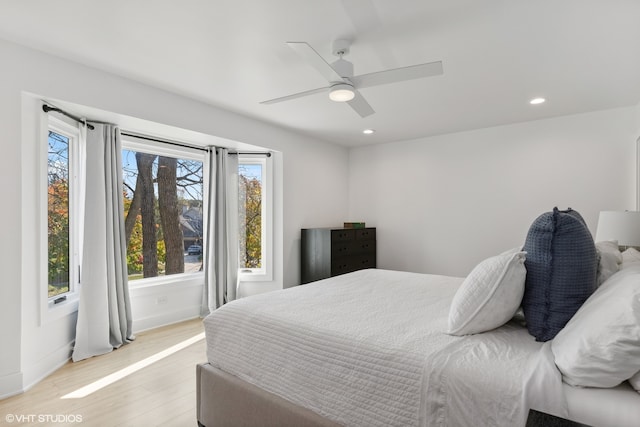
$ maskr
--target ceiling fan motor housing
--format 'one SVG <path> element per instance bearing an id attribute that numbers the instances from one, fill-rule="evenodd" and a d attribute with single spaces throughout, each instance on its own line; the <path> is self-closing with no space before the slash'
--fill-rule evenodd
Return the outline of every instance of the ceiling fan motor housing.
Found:
<path id="1" fill-rule="evenodd" d="M 347 78 L 353 77 L 354 73 L 354 68 L 352 63 L 341 58 L 331 64 L 331 66 L 336 72 L 336 73 L 342 77 Z"/>
<path id="2" fill-rule="evenodd" d="M 344 78 L 348 78 L 353 77 L 354 73 L 354 68 L 352 63 L 348 61 L 343 59 L 343 55 L 349 54 L 350 44 L 352 43 L 348 40 L 342 39 L 338 39 L 333 42 L 332 49 L 333 54 L 339 58 L 339 59 L 332 63 L 331 66 L 336 72 L 339 75 Z"/>

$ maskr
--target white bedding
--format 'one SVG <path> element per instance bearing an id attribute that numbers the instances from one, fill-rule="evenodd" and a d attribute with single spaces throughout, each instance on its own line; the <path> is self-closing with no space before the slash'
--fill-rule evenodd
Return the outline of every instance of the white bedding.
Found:
<path id="1" fill-rule="evenodd" d="M 205 319 L 208 361 L 214 366 L 339 423 L 352 426 L 524 426 L 528 410 L 525 399 L 535 401 L 539 408 L 557 404 L 555 414 L 564 414 L 559 373 L 538 356 L 542 347 L 519 325 L 510 323 L 497 330 L 474 336 L 456 337 L 445 334 L 450 303 L 463 279 L 450 277 L 381 270 L 364 270 L 281 291 L 234 301 L 215 311 Z M 527 382 L 531 367 L 537 367 L 537 381 Z"/>

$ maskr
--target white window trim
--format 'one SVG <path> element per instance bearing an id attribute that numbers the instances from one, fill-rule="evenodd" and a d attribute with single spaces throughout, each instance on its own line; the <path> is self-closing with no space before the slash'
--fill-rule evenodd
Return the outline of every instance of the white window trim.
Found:
<path id="1" fill-rule="evenodd" d="M 79 183 L 80 161 L 80 133 L 77 124 L 43 113 L 41 123 L 41 144 L 39 164 L 39 180 L 40 232 L 39 259 L 41 303 L 41 309 L 40 324 L 46 323 L 68 315 L 78 310 L 79 294 L 79 285 L 80 245 L 78 227 L 82 224 L 79 220 Z M 70 266 L 69 291 L 52 297 L 48 295 L 48 153 L 48 134 L 50 130 L 69 138 L 69 186 L 70 190 L 69 213 L 70 254 L 69 259 Z M 54 303 L 61 298 L 65 300 Z"/>
<path id="2" fill-rule="evenodd" d="M 251 155 L 253 154 L 240 154 L 238 160 L 238 164 L 258 164 L 262 165 L 263 178 L 262 197 L 262 234 L 261 238 L 262 246 L 261 250 L 262 256 L 262 267 L 254 269 L 239 268 L 239 279 L 243 282 L 250 282 L 273 281 L 273 218 L 274 214 L 273 207 L 273 167 L 272 156 L 267 156 L 263 154 Z"/>
<path id="3" fill-rule="evenodd" d="M 193 282 L 197 284 L 203 283 L 204 271 L 199 272 L 189 273 L 182 273 L 145 278 L 139 279 L 129 282 L 130 289 L 135 288 L 153 287 L 175 283 L 189 283 Z"/>
<path id="4" fill-rule="evenodd" d="M 194 149 L 187 147 L 174 147 L 169 144 L 171 143 L 164 143 L 148 140 L 126 135 L 121 137 L 122 149 L 151 154 L 188 160 L 195 160 L 204 162 L 206 157 L 206 152 L 202 150 Z"/>
<path id="5" fill-rule="evenodd" d="M 206 207 L 206 186 L 204 185 L 207 181 L 206 172 L 206 152 L 202 150 L 194 149 L 187 147 L 172 147 L 169 142 L 165 143 L 148 140 L 127 135 L 121 138 L 122 149 L 168 157 L 172 157 L 180 159 L 201 161 L 203 166 L 203 206 Z M 202 283 L 204 276 L 204 271 L 200 272 L 175 274 L 167 276 L 161 276 L 137 279 L 128 283 L 130 289 L 135 288 L 142 288 L 152 286 L 160 286 L 178 282 L 190 282 L 194 280 Z"/>

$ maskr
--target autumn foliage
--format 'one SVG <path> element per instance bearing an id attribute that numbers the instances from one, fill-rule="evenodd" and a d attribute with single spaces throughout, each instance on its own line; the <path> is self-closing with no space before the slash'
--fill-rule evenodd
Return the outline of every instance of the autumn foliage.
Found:
<path id="1" fill-rule="evenodd" d="M 69 280 L 69 195 L 68 180 L 63 178 L 59 178 L 50 182 L 48 186 L 48 272 L 49 296 L 53 296 L 68 290 Z"/>
<path id="2" fill-rule="evenodd" d="M 262 186 L 261 181 L 254 177 L 249 177 L 239 173 L 240 195 L 239 203 L 241 211 L 240 218 L 240 260 L 239 264 L 241 268 L 258 268 L 262 267 L 261 263 L 262 257 Z"/>

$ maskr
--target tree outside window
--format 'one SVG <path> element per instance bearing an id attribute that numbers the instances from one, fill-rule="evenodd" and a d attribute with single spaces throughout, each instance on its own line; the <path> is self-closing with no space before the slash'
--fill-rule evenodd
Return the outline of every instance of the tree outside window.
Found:
<path id="1" fill-rule="evenodd" d="M 203 218 L 203 161 L 184 159 L 143 152 L 138 152 L 124 149 L 123 154 L 123 190 L 125 217 L 125 237 L 127 244 L 127 261 L 129 280 L 177 274 L 199 272 L 202 268 Z"/>
<path id="2" fill-rule="evenodd" d="M 263 188 L 263 165 L 260 163 L 248 163 L 240 162 L 238 167 L 239 187 L 239 224 L 240 228 L 239 257 L 239 268 L 244 269 L 259 269 L 263 267 Z"/>
<path id="3" fill-rule="evenodd" d="M 70 203 L 69 194 L 69 138 L 53 131 L 48 131 L 47 185 L 47 201 L 48 225 L 47 235 L 48 257 L 48 296 L 53 297 L 70 291 L 70 275 L 69 271 L 70 259 L 70 247 L 69 210 Z"/>
<path id="4" fill-rule="evenodd" d="M 203 204 L 203 161 L 192 158 L 183 158 L 164 155 L 163 149 L 155 153 L 145 148 L 130 149 L 138 145 L 125 146 L 122 153 L 124 211 L 125 219 L 125 237 L 127 244 L 127 267 L 130 281 L 161 276 L 202 271 L 204 240 L 203 218 L 205 214 Z M 239 160 L 238 175 L 240 240 L 239 245 L 239 267 L 245 271 L 256 271 L 264 268 L 264 250 L 265 246 L 264 221 L 265 212 L 264 199 L 264 184 L 265 164 L 264 159 L 248 159 Z"/>

